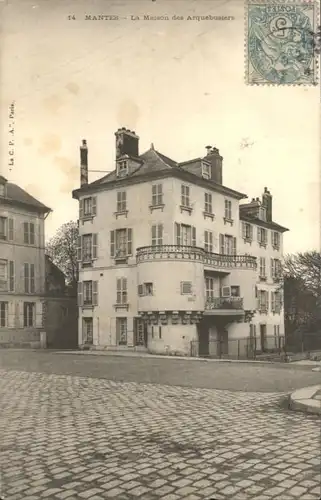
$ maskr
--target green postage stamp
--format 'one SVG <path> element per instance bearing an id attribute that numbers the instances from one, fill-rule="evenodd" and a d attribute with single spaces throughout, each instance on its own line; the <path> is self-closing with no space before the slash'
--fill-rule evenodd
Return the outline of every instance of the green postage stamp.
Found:
<path id="1" fill-rule="evenodd" d="M 318 81 L 318 65 L 320 34 L 318 26 L 318 7 L 315 2 L 306 0 L 297 1 L 257 0 L 248 0 L 246 7 L 246 79 L 248 84 L 253 85 L 316 85 Z"/>

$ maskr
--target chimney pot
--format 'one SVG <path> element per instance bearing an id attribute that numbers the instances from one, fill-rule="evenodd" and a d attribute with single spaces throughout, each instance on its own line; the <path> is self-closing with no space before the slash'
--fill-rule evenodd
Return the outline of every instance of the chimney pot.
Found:
<path id="1" fill-rule="evenodd" d="M 87 147 L 87 142 L 84 138 L 82 141 L 82 147 Z"/>

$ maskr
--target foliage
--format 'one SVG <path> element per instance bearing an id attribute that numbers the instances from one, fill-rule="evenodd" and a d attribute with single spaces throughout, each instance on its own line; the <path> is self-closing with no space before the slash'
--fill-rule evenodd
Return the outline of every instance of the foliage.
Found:
<path id="1" fill-rule="evenodd" d="M 57 267 L 65 274 L 66 282 L 70 287 L 75 288 L 78 280 L 78 267 L 77 256 L 78 234 L 78 222 L 70 221 L 60 226 L 56 233 L 48 242 L 46 246 L 46 253 Z"/>
<path id="2" fill-rule="evenodd" d="M 292 255 L 287 255 L 284 260 L 283 272 L 284 276 L 284 301 L 286 329 L 289 331 L 294 331 L 298 328 L 301 330 L 314 330 L 319 329 L 321 306 L 321 254 L 316 251 L 309 251 L 311 252 L 299 253 Z"/>

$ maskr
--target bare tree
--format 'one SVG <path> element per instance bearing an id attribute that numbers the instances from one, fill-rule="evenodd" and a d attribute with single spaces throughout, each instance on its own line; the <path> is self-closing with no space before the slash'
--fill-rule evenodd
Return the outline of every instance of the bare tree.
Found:
<path id="1" fill-rule="evenodd" d="M 57 267 L 65 274 L 66 282 L 72 289 L 76 289 L 78 278 L 77 246 L 78 242 L 78 224 L 74 221 L 69 221 L 61 226 L 56 233 L 48 242 L 46 246 L 46 253 Z"/>

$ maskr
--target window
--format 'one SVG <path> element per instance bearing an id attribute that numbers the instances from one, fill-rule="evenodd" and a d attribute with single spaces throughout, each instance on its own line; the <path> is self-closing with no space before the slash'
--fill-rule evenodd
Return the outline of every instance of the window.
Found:
<path id="1" fill-rule="evenodd" d="M 274 281 L 278 281 L 281 277 L 282 273 L 281 261 L 278 259 L 271 259 L 271 277 Z"/>
<path id="2" fill-rule="evenodd" d="M 27 222 L 23 223 L 24 233 L 24 243 L 27 244 L 34 245 L 35 243 L 35 227 L 34 223 L 30 223 Z"/>
<path id="3" fill-rule="evenodd" d="M 229 235 L 224 234 L 220 234 L 220 253 L 224 255 L 236 255 L 236 237 Z"/>
<path id="4" fill-rule="evenodd" d="M 8 264 L 7 260 L 0 260 L 0 290 L 5 291 L 7 291 L 8 285 Z"/>
<path id="5" fill-rule="evenodd" d="M 161 184 L 154 184 L 156 185 L 152 185 L 152 206 L 158 206 L 163 204 L 163 185 Z"/>
<path id="6" fill-rule="evenodd" d="M 187 281 L 183 281 L 182 283 L 181 281 L 181 294 L 184 295 L 191 295 L 192 293 L 192 282 Z"/>
<path id="7" fill-rule="evenodd" d="M 120 177 L 126 176 L 128 172 L 128 164 L 127 160 L 122 160 L 117 162 L 117 175 Z"/>
<path id="8" fill-rule="evenodd" d="M 132 229 L 128 228 L 129 229 L 120 229 L 111 231 L 110 236 L 110 249 L 111 257 L 120 258 L 120 259 L 128 256 L 132 254 Z"/>
<path id="9" fill-rule="evenodd" d="M 265 257 L 260 257 L 260 278 L 266 279 L 266 261 Z"/>
<path id="10" fill-rule="evenodd" d="M 28 302 L 24 302 L 23 311 L 24 309 L 24 327 L 30 327 L 34 326 L 35 318 L 35 304 L 33 303 Z"/>
<path id="11" fill-rule="evenodd" d="M 207 192 L 205 192 L 204 195 L 204 210 L 206 214 L 211 214 L 213 213 L 212 204 L 212 194 Z"/>
<path id="12" fill-rule="evenodd" d="M 92 260 L 97 258 L 98 240 L 98 234 L 87 234 L 86 235 L 80 236 L 78 240 L 78 259 L 86 263 L 91 262 Z"/>
<path id="13" fill-rule="evenodd" d="M 134 344 L 137 346 L 142 346 L 146 344 L 145 340 L 147 336 L 147 332 L 146 331 L 147 327 L 142 319 L 136 319 L 135 322 L 134 327 L 135 331 L 134 340 Z"/>
<path id="14" fill-rule="evenodd" d="M 163 245 L 163 226 L 162 224 L 152 225 L 152 246 L 158 246 Z"/>
<path id="15" fill-rule="evenodd" d="M 0 239 L 5 240 L 7 239 L 7 219 L 4 217 L 0 217 Z"/>
<path id="16" fill-rule="evenodd" d="M 127 345 L 127 318 L 116 318 L 116 328 L 117 344 L 120 345 Z"/>
<path id="17" fill-rule="evenodd" d="M 251 338 L 255 338 L 256 336 L 256 325 L 252 324 L 250 324 L 250 336 Z"/>
<path id="18" fill-rule="evenodd" d="M 229 200 L 225 200 L 225 219 L 230 220 L 232 220 L 232 202 Z"/>
<path id="19" fill-rule="evenodd" d="M 210 179 L 211 175 L 211 168 L 210 164 L 203 162 L 202 163 L 202 174 L 203 178 Z"/>
<path id="20" fill-rule="evenodd" d="M 35 271 L 34 264 L 25 263 L 24 266 L 24 292 L 27 293 L 35 293 Z"/>
<path id="21" fill-rule="evenodd" d="M 89 317 L 91 318 L 83 318 L 83 343 L 86 344 L 93 344 L 93 318 Z"/>
<path id="22" fill-rule="evenodd" d="M 181 205 L 184 207 L 190 207 L 190 190 L 189 186 L 183 185 L 181 187 Z"/>
<path id="23" fill-rule="evenodd" d="M 253 227 L 251 224 L 244 222 L 242 222 L 242 236 L 244 240 L 248 241 L 252 241 L 253 237 Z"/>
<path id="24" fill-rule="evenodd" d="M 12 292 L 15 290 L 15 274 L 14 263 L 13 261 L 9 261 L 9 291 Z"/>
<path id="25" fill-rule="evenodd" d="M 281 310 L 281 296 L 280 292 L 276 291 L 277 292 L 271 292 L 271 311 L 275 313 L 280 314 Z"/>
<path id="26" fill-rule="evenodd" d="M 272 236 L 272 244 L 273 248 L 279 250 L 280 248 L 280 233 L 274 231 L 273 230 L 271 234 Z"/>
<path id="27" fill-rule="evenodd" d="M 259 307 L 259 311 L 262 313 L 267 313 L 268 311 L 268 292 L 264 290 L 260 290 L 258 293 Z"/>
<path id="28" fill-rule="evenodd" d="M 204 234 L 204 247 L 205 251 L 209 252 L 213 252 L 213 233 L 210 231 L 205 231 Z"/>
<path id="29" fill-rule="evenodd" d="M 205 278 L 205 294 L 207 299 L 215 297 L 214 296 L 214 279 L 210 277 L 206 277 L 208 278 Z"/>
<path id="30" fill-rule="evenodd" d="M 119 191 L 121 192 L 117 192 L 117 203 L 116 212 L 118 213 L 125 212 L 127 209 L 127 195 L 126 191 Z"/>
<path id="31" fill-rule="evenodd" d="M 233 284 L 230 288 L 231 297 L 240 297 L 240 286 L 233 286 Z"/>
<path id="32" fill-rule="evenodd" d="M 153 283 L 144 283 L 140 285 L 138 285 L 138 295 L 141 296 L 152 296 L 153 294 Z"/>
<path id="33" fill-rule="evenodd" d="M 176 243 L 177 245 L 192 246 L 196 246 L 196 229 L 195 227 L 177 223 L 175 223 Z"/>
<path id="34" fill-rule="evenodd" d="M 81 219 L 95 216 L 97 212 L 97 198 L 95 197 L 87 197 L 80 200 L 79 201 L 79 217 L 80 221 Z"/>
<path id="35" fill-rule="evenodd" d="M 118 305 L 125 305 L 128 303 L 127 284 L 127 279 L 125 278 L 118 278 L 117 281 L 116 303 Z"/>
<path id="36" fill-rule="evenodd" d="M 264 246 L 265 247 L 267 243 L 267 230 L 264 228 L 259 227 L 257 228 L 258 232 L 258 241 L 260 246 Z"/>
<path id="37" fill-rule="evenodd" d="M 0 327 L 4 327 L 8 326 L 8 303 L 6 302 L 0 302 Z"/>
<path id="38" fill-rule="evenodd" d="M 98 292 L 98 281 L 84 281 L 83 284 L 83 306 L 90 305 L 96 306 L 98 302 L 97 298 Z"/>
<path id="39" fill-rule="evenodd" d="M 4 184 L 0 184 L 0 196 L 4 196 L 5 194 L 5 186 Z"/>

